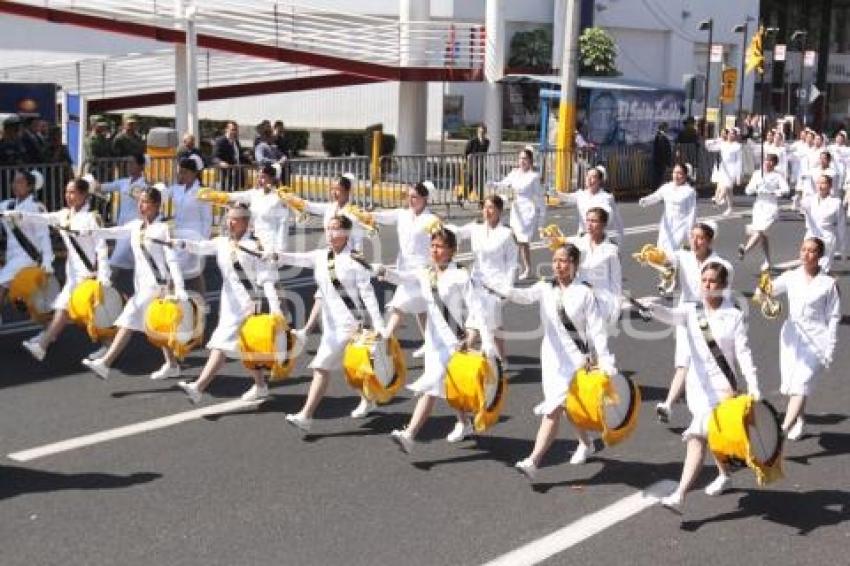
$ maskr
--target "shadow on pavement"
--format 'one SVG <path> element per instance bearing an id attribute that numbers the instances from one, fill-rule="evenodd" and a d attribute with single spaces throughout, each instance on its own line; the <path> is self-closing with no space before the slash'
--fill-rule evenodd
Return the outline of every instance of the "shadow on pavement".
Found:
<path id="1" fill-rule="evenodd" d="M 0 465 L 0 500 L 2 500 L 29 493 L 41 493 L 65 490 L 94 490 L 122 488 L 153 481 L 163 476 L 157 473 L 136 473 L 126 476 L 101 473 L 75 473 L 66 474 L 32 469 L 20 467 Z"/>
<path id="2" fill-rule="evenodd" d="M 563 487 L 577 487 L 599 485 L 625 485 L 638 489 L 646 488 L 659 480 L 668 479 L 678 480 L 682 467 L 682 462 L 671 462 L 656 464 L 649 464 L 645 462 L 636 462 L 610 459 L 592 456 L 588 459 L 589 463 L 599 462 L 603 464 L 602 468 L 592 476 L 552 483 L 533 483 L 534 492 L 545 493 L 554 488 Z M 711 466 L 705 466 L 701 472 L 697 482 L 699 484 L 703 475 L 708 476 L 716 473 Z M 578 473 L 586 467 L 576 465 L 575 469 Z"/>
<path id="3" fill-rule="evenodd" d="M 834 433 L 828 432 L 817 435 L 818 439 L 818 443 L 822 450 L 811 454 L 798 456 L 786 456 L 786 460 L 792 461 L 801 464 L 808 465 L 811 460 L 838 456 L 850 453 L 850 434 L 842 433 Z M 785 451 L 792 450 L 797 443 L 786 446 Z M 811 435 L 805 435 L 802 440 L 804 440 Z"/>
<path id="4" fill-rule="evenodd" d="M 759 517 L 768 521 L 797 529 L 797 534 L 806 535 L 818 528 L 839 524 L 850 519 L 850 492 L 839 490 L 820 490 L 805 492 L 749 490 L 739 501 L 737 510 L 701 520 L 681 522 L 681 530 L 693 532 L 707 524 Z"/>

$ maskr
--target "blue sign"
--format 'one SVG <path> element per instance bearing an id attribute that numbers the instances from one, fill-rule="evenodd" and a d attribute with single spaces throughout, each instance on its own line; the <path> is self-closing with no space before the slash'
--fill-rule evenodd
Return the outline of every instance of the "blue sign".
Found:
<path id="1" fill-rule="evenodd" d="M 57 85 L 52 83 L 0 83 L 0 113 L 15 113 L 25 116 L 29 115 L 39 117 L 53 124 L 57 123 Z"/>
<path id="2" fill-rule="evenodd" d="M 587 140 L 597 145 L 648 143 L 652 141 L 660 123 L 666 123 L 669 128 L 668 133 L 674 138 L 681 128 L 684 117 L 684 94 L 680 91 L 640 91 L 605 89 L 591 89 L 589 95 L 585 124 L 585 131 Z"/>

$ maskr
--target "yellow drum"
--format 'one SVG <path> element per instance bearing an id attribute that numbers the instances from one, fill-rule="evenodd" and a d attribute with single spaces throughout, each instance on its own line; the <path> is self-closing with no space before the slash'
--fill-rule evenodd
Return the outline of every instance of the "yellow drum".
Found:
<path id="1" fill-rule="evenodd" d="M 242 358 L 243 365 L 250 369 L 270 369 L 270 382 L 282 380 L 289 376 L 295 364 L 295 339 L 287 322 L 284 317 L 270 314 L 257 314 L 247 318 L 240 329 L 238 337 L 238 345 Z"/>
<path id="2" fill-rule="evenodd" d="M 162 297 L 151 302 L 145 314 L 145 332 L 150 343 L 157 347 L 169 348 L 177 358 L 182 360 L 188 352 L 202 342 L 204 334 L 205 314 L 205 306 L 200 296 L 194 295 L 185 301 L 179 301 L 173 297 Z"/>
<path id="3" fill-rule="evenodd" d="M 714 408 L 708 422 L 708 446 L 718 460 L 727 462 L 735 460 L 743 462 L 754 471 L 759 485 L 764 485 L 782 477 L 781 461 L 782 457 L 782 439 L 781 428 L 776 410 L 766 401 L 755 401 L 750 395 L 739 395 L 723 401 Z"/>
<path id="4" fill-rule="evenodd" d="M 343 358 L 343 367 L 346 380 L 351 387 L 360 392 L 366 399 L 380 404 L 387 403 L 405 383 L 407 370 L 403 353 L 397 338 L 391 337 L 387 340 L 382 340 L 374 331 L 362 330 L 356 334 L 345 348 Z"/>
<path id="5" fill-rule="evenodd" d="M 609 376 L 597 368 L 589 370 L 583 368 L 577 371 L 571 383 L 565 404 L 567 416 L 578 428 L 602 432 L 602 440 L 609 446 L 619 443 L 630 435 L 636 427 L 638 419 L 638 409 L 641 399 L 639 389 L 632 380 L 620 374 Z"/>
<path id="6" fill-rule="evenodd" d="M 53 309 L 53 303 L 60 291 L 59 283 L 55 276 L 46 272 L 39 266 L 30 266 L 20 269 L 10 283 L 8 295 L 9 299 L 19 310 L 26 311 L 33 320 L 40 323 L 44 323 L 50 320 Z"/>
<path id="7" fill-rule="evenodd" d="M 497 422 L 504 404 L 507 387 L 507 379 L 499 371 L 497 364 L 491 363 L 481 351 L 461 351 L 454 354 L 449 361 L 445 378 L 446 397 L 448 404 L 458 410 L 474 414 L 474 427 L 477 432 L 482 432 Z"/>
<path id="8" fill-rule="evenodd" d="M 71 320 L 86 330 L 91 340 L 97 342 L 113 337 L 118 330 L 114 325 L 124 306 L 124 302 L 119 292 L 110 286 L 104 286 L 95 279 L 84 279 L 72 291 L 68 305 L 68 313 Z"/>

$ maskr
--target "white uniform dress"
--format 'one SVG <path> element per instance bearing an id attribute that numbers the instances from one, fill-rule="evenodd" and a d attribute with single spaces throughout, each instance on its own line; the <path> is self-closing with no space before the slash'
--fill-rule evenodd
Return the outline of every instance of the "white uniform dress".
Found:
<path id="1" fill-rule="evenodd" d="M 726 187 L 732 187 L 741 182 L 742 170 L 742 147 L 740 143 L 736 141 L 732 142 L 725 141 L 718 139 L 705 141 L 706 149 L 710 152 L 719 153 L 719 161 L 712 175 L 711 181 Z"/>
<path id="2" fill-rule="evenodd" d="M 411 208 L 377 211 L 373 213 L 376 223 L 383 225 L 396 225 L 399 245 L 399 251 L 395 266 L 396 270 L 400 272 L 413 271 L 430 263 L 430 244 L 431 238 L 428 228 L 438 218 L 426 208 L 417 216 Z M 427 305 L 415 285 L 405 281 L 396 288 L 393 298 L 386 307 L 396 309 L 404 313 L 415 314 L 425 312 Z"/>
<path id="3" fill-rule="evenodd" d="M 837 328 L 841 317 L 839 293 L 835 279 L 821 272 L 809 281 L 802 266 L 782 274 L 773 281 L 773 295 L 788 294 L 788 318 L 783 324 L 780 336 L 780 356 L 781 392 L 786 395 L 809 395 L 818 372 L 832 362 L 837 339 Z"/>
<path id="4" fill-rule="evenodd" d="M 758 391 L 757 376 L 747 338 L 747 325 L 742 312 L 726 299 L 718 309 L 699 308 L 694 302 L 671 308 L 656 304 L 651 306 L 652 313 L 660 321 L 685 328 L 690 361 L 685 382 L 687 404 L 693 419 L 683 434 L 683 438 L 696 437 L 705 437 L 711 412 L 715 406 L 733 394 L 732 387 L 711 352 L 699 324 L 700 312 L 706 319 L 712 335 L 733 371 L 737 361 L 750 392 Z"/>
<path id="5" fill-rule="evenodd" d="M 803 161 L 808 152 L 809 145 L 804 141 L 800 140 L 796 140 L 788 146 L 789 175 L 790 180 L 795 187 L 795 191 L 801 191 L 802 187 L 799 185 L 802 181 L 803 170 L 804 166 Z"/>
<path id="6" fill-rule="evenodd" d="M 571 382 L 577 370 L 586 364 L 586 356 L 579 349 L 562 323 L 559 314 L 559 304 L 563 305 L 566 312 L 581 338 L 596 355 L 600 368 L 609 373 L 614 372 L 614 356 L 608 351 L 605 323 L 597 308 L 597 302 L 590 287 L 580 282 L 574 282 L 565 288 L 552 281 L 539 281 L 530 287 L 521 289 L 513 288 L 505 291 L 509 299 L 520 304 L 531 304 L 536 302 L 540 304 L 540 316 L 544 331 L 541 347 L 540 362 L 544 400 L 533 409 L 536 415 L 548 415 L 564 405 Z"/>
<path id="7" fill-rule="evenodd" d="M 0 223 L 5 231 L 6 241 L 6 260 L 0 272 L 0 285 L 7 286 L 19 271 L 26 267 L 37 265 L 35 261 L 19 243 L 12 230 L 14 226 L 18 226 L 24 235 L 41 254 L 41 267 L 52 266 L 54 256 L 48 227 L 42 222 L 28 216 L 24 216 L 17 220 L 7 217 L 1 218 Z M 22 200 L 10 199 L 0 202 L 0 210 L 7 211 L 17 210 L 27 215 L 32 213 L 38 214 L 46 212 L 44 205 L 35 200 L 34 196 L 31 194 Z"/>
<path id="8" fill-rule="evenodd" d="M 259 241 L 247 232 L 238 242 L 228 236 L 219 236 L 209 240 L 193 241 L 185 241 L 187 248 L 191 253 L 208 256 L 215 256 L 222 278 L 218 324 L 206 345 L 207 349 L 219 349 L 230 355 L 237 355 L 238 333 L 246 318 L 255 314 L 254 287 L 258 291 L 262 289 L 269 303 L 271 312 L 280 312 L 279 299 L 275 288 L 276 272 L 273 265 L 239 249 L 239 247 L 258 252 L 260 248 Z M 252 288 L 250 293 L 242 282 L 234 264 L 234 259 L 239 263 Z"/>
<path id="9" fill-rule="evenodd" d="M 638 201 L 641 206 L 649 206 L 660 202 L 664 202 L 664 211 L 659 226 L 659 232 L 657 246 L 669 254 L 679 249 L 686 240 L 696 221 L 696 192 L 692 186 L 688 184 L 677 186 L 672 182 L 668 182 L 651 194 Z"/>
<path id="10" fill-rule="evenodd" d="M 100 192 L 112 195 L 112 200 L 117 199 L 117 217 L 114 224 L 120 226 L 139 218 L 137 201 L 132 195 L 131 189 L 141 189 L 148 186 L 147 181 L 143 175 L 135 178 L 126 177 L 100 185 Z M 133 269 L 133 255 L 128 237 L 116 240 L 114 249 L 110 259 L 111 266 L 122 269 Z"/>
<path id="11" fill-rule="evenodd" d="M 363 243 L 365 236 L 365 230 L 354 217 L 342 212 L 345 205 L 341 206 L 336 202 L 319 202 L 305 201 L 306 209 L 309 214 L 322 217 L 322 225 L 325 231 L 327 231 L 331 221 L 335 216 L 344 215 L 352 221 L 352 229 L 348 239 L 350 250 L 358 252 L 363 252 Z"/>
<path id="12" fill-rule="evenodd" d="M 174 226 L 174 238 L 192 240 L 202 240 L 210 238 L 213 219 L 212 204 L 198 199 L 197 195 L 201 184 L 196 180 L 191 186 L 173 185 L 164 192 L 163 197 L 171 197 L 173 206 Z M 203 262 L 201 256 L 192 254 L 185 250 L 179 250 L 176 255 L 184 277 L 188 279 L 200 276 L 203 270 Z"/>
<path id="13" fill-rule="evenodd" d="M 277 252 L 286 250 L 289 231 L 290 213 L 289 209 L 281 200 L 275 190 L 267 191 L 261 188 L 256 188 L 245 191 L 239 191 L 227 194 L 231 201 L 249 206 L 253 233 L 259 240 L 264 250 Z"/>
<path id="14" fill-rule="evenodd" d="M 71 295 L 76 286 L 85 279 L 96 278 L 101 281 L 110 281 L 110 268 L 108 258 L 108 247 L 104 241 L 89 233 L 103 226 L 96 212 L 90 211 L 87 204 L 77 211 L 66 207 L 56 212 L 37 214 L 26 213 L 27 218 L 45 225 L 78 231 L 83 231 L 83 234 L 70 234 L 65 230 L 59 230 L 67 251 L 65 274 L 66 280 L 59 294 L 54 301 L 52 307 L 57 310 L 67 310 Z M 72 236 L 95 271 L 90 270 L 71 242 Z"/>
<path id="15" fill-rule="evenodd" d="M 434 267 L 421 267 L 411 271 L 402 272 L 394 270 L 387 271 L 386 279 L 393 283 L 409 285 L 414 289 L 419 299 L 427 305 L 427 321 L 425 333 L 423 372 L 419 378 L 407 387 L 418 394 L 436 397 L 445 397 L 445 379 L 446 369 L 450 359 L 457 349 L 460 339 L 449 323 L 434 298 L 432 288 L 432 277 L 436 277 L 437 293 L 456 324 L 463 325 L 467 313 L 479 308 L 479 293 L 475 291 L 468 271 L 452 263 L 437 276 Z M 487 328 L 480 328 L 484 352 L 492 356 L 492 340 Z"/>
<path id="16" fill-rule="evenodd" d="M 364 305 L 374 328 L 378 330 L 383 330 L 383 324 L 372 284 L 370 271 L 351 256 L 350 250 L 347 248 L 338 254 L 334 254 L 330 249 L 321 249 L 308 252 L 286 252 L 279 254 L 280 263 L 311 269 L 324 303 L 321 310 L 323 334 L 315 358 L 309 366 L 314 369 L 333 370 L 341 367 L 344 349 L 352 337 L 362 326 L 362 316 L 359 305 Z M 333 258 L 334 271 L 337 279 L 358 307 L 357 319 L 333 284 L 329 267 Z"/>
<path id="17" fill-rule="evenodd" d="M 844 224 L 843 210 L 841 202 L 837 197 L 831 196 L 823 198 L 817 195 L 810 195 L 803 198 L 801 202 L 801 209 L 805 215 L 806 229 L 805 238 L 814 236 L 820 238 L 825 243 L 825 252 L 820 262 L 825 272 L 830 270 L 834 252 L 839 235 L 840 224 Z"/>
<path id="18" fill-rule="evenodd" d="M 560 200 L 565 204 L 576 206 L 578 215 L 577 220 L 578 224 L 577 235 L 581 236 L 587 231 L 586 224 L 586 215 L 588 210 L 595 207 L 603 208 L 608 212 L 609 218 L 607 227 L 611 233 L 616 234 L 618 244 L 624 242 L 624 227 L 622 218 L 613 195 L 601 188 L 594 193 L 587 189 L 583 189 L 578 191 L 559 195 Z"/>
<path id="19" fill-rule="evenodd" d="M 517 248 L 513 233 L 509 228 L 501 224 L 493 228 L 483 223 L 475 222 L 460 226 L 449 226 L 457 236 L 458 240 L 470 239 L 473 257 L 471 276 L 474 282 L 481 282 L 493 287 L 512 286 L 517 268 Z M 484 324 L 491 332 L 502 327 L 502 300 L 491 293 L 479 293 L 480 309 L 470 313 L 466 323 L 469 328 L 480 329 Z"/>
<path id="20" fill-rule="evenodd" d="M 766 231 L 778 218 L 779 211 L 778 198 L 790 194 L 790 189 L 783 174 L 775 170 L 762 176 L 762 170 L 756 170 L 751 177 L 744 193 L 751 195 L 757 195 L 753 205 L 751 227 L 755 231 Z"/>
<path id="21" fill-rule="evenodd" d="M 136 331 L 145 331 L 144 318 L 149 304 L 164 293 L 170 280 L 176 293 L 185 293 L 183 277 L 175 253 L 171 248 L 145 240 L 149 238 L 164 240 L 169 240 L 169 226 L 159 219 L 147 225 L 143 219 L 135 219 L 122 226 L 94 230 L 93 234 L 103 239 L 115 239 L 128 236 L 133 254 L 135 266 L 134 273 L 134 286 L 135 294 L 127 301 L 121 314 L 115 322 L 116 326 Z M 153 265 L 148 261 L 144 249 L 150 254 Z"/>
<path id="22" fill-rule="evenodd" d="M 597 303 L 599 315 L 610 325 L 616 324 L 620 314 L 622 290 L 622 272 L 618 247 L 605 239 L 600 244 L 593 244 L 589 235 L 585 235 L 572 242 L 579 248 L 581 255 L 577 276 L 579 280 L 590 284 Z"/>
<path id="23" fill-rule="evenodd" d="M 517 242 L 522 243 L 528 243 L 535 239 L 537 234 L 545 219 L 545 197 L 538 173 L 533 170 L 523 171 L 516 167 L 501 181 L 496 185 L 511 188 L 513 198 L 511 203 L 509 224 L 515 235 Z"/>

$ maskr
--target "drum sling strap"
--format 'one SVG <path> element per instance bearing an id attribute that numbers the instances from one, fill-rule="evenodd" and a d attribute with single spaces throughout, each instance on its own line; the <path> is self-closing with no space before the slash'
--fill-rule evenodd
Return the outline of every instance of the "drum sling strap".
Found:
<path id="1" fill-rule="evenodd" d="M 430 280 L 430 286 L 433 300 L 436 306 L 441 313 L 449 328 L 458 340 L 463 340 L 466 336 L 465 328 L 456 320 L 439 294 L 437 276 L 436 272 L 433 268 L 429 270 Z"/>
<path id="2" fill-rule="evenodd" d="M 252 280 L 249 276 L 239 260 L 238 254 L 238 250 L 254 255 L 261 254 L 262 250 L 260 243 L 257 241 L 258 251 L 251 250 L 231 241 L 231 260 L 233 268 L 240 282 L 248 294 L 253 299 L 255 314 L 260 314 L 263 310 L 263 302 L 262 298 L 253 298 L 256 291 Z"/>
<path id="3" fill-rule="evenodd" d="M 150 252 L 145 245 L 144 238 L 145 226 L 143 225 L 140 231 L 140 248 L 144 257 L 148 264 L 159 286 L 163 286 L 168 284 L 168 280 L 163 275 L 156 263 Z"/>
<path id="4" fill-rule="evenodd" d="M 552 286 L 557 294 L 557 310 L 559 318 L 561 322 L 571 339 L 575 344 L 578 350 L 585 356 L 589 356 L 590 352 L 588 345 L 581 337 L 572 321 L 568 315 L 563 304 L 561 295 L 557 287 L 558 285 L 556 281 L 552 279 Z"/>
<path id="5" fill-rule="evenodd" d="M 727 359 L 714 338 L 709 325 L 702 303 L 698 303 L 696 307 L 698 324 L 711 353 L 717 364 L 729 382 L 733 391 L 738 392 L 737 380 L 734 372 Z"/>
<path id="6" fill-rule="evenodd" d="M 60 229 L 64 231 L 72 247 L 88 271 L 94 275 L 96 272 L 96 261 L 93 263 L 82 248 L 75 236 L 76 231 L 72 230 L 70 227 L 70 216 L 68 222 L 68 226 L 60 226 Z"/>
<path id="7" fill-rule="evenodd" d="M 327 258 L 328 264 L 328 271 L 329 277 L 334 288 L 354 318 L 359 324 L 363 325 L 364 321 L 362 316 L 362 312 L 358 302 L 353 299 L 343 285 L 336 275 L 336 267 L 335 265 L 336 255 L 333 251 L 329 249 Z"/>
<path id="8" fill-rule="evenodd" d="M 9 225 L 12 234 L 15 238 L 20 246 L 31 258 L 36 264 L 41 264 L 42 260 L 42 254 L 38 249 L 14 221 L 10 221 Z M 7 205 L 7 210 L 15 210 L 15 202 L 13 201 Z"/>

